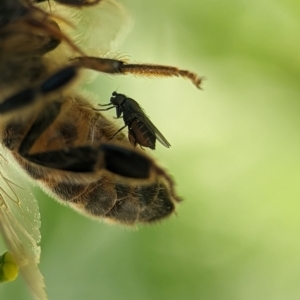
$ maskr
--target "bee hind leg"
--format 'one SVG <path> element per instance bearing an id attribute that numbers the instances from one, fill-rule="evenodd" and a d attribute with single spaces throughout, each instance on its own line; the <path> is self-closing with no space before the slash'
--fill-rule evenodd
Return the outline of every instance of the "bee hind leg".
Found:
<path id="1" fill-rule="evenodd" d="M 125 75 L 130 74 L 138 76 L 155 77 L 181 77 L 189 80 L 199 89 L 201 89 L 201 84 L 204 77 L 200 77 L 195 73 L 188 70 L 183 70 L 176 67 L 168 66 L 164 65 L 148 64 L 131 64 L 125 61 L 113 59 L 96 57 L 86 56 L 72 58 L 71 60 L 76 62 L 84 68 L 90 69 L 106 73 L 113 74 L 121 74 Z"/>

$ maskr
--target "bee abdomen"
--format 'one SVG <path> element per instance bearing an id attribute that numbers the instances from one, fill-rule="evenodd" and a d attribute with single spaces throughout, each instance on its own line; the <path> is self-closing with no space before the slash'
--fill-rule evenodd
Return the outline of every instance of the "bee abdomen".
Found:
<path id="1" fill-rule="evenodd" d="M 53 186 L 51 187 L 51 191 L 55 193 L 62 202 L 69 205 L 78 210 L 83 211 L 89 216 L 98 217 L 102 217 L 113 208 L 117 199 L 117 194 L 114 185 L 114 183 L 110 177 L 104 176 L 101 179 L 96 181 L 89 184 L 71 184 L 68 182 L 58 182 Z"/>
<path id="2" fill-rule="evenodd" d="M 138 223 L 148 223 L 160 220 L 168 216 L 173 213 L 175 209 L 175 205 L 166 188 L 162 183 L 154 183 L 156 184 L 146 185 L 136 187 L 126 186 L 120 184 L 116 185 L 116 188 L 118 199 L 115 203 L 114 207 L 105 215 L 105 218 L 128 225 Z"/>
<path id="3" fill-rule="evenodd" d="M 83 211 L 90 216 L 96 218 L 101 217 L 109 221 L 126 225 L 132 225 L 138 223 L 149 223 L 166 217 L 173 213 L 175 209 L 175 205 L 166 188 L 162 183 L 158 184 L 145 185 L 137 187 L 119 183 L 113 183 L 109 178 L 105 177 L 88 185 L 71 185 L 67 183 L 58 183 L 52 187 L 52 191 L 62 200 L 78 210 Z"/>
<path id="4" fill-rule="evenodd" d="M 141 206 L 132 186 L 124 185 L 117 183 L 115 187 L 117 195 L 117 200 L 112 208 L 104 217 L 117 222 L 128 224 L 133 224 L 137 222 L 141 210 Z"/>

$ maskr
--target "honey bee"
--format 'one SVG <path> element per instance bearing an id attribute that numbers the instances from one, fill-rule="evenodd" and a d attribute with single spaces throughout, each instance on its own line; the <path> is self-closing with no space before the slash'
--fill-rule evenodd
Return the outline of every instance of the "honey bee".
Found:
<path id="1" fill-rule="evenodd" d="M 113 91 L 110 103 L 99 106 L 109 106 L 105 109 L 96 109 L 99 111 L 106 111 L 111 109 L 116 108 L 117 119 L 123 117 L 125 125 L 118 130 L 115 135 L 126 127 L 128 126 L 128 138 L 131 144 L 135 146 L 138 144 L 141 146 L 147 147 L 154 150 L 155 149 L 156 139 L 158 139 L 165 147 L 169 148 L 171 145 L 156 127 L 148 118 L 143 110 L 136 101 L 122 94 L 117 93 Z"/>
<path id="2" fill-rule="evenodd" d="M 111 0 L 2 0 L 0 4 L 0 86 L 1 90 L 0 103 L 0 161 L 1 167 L 0 180 L 1 184 L 0 197 L 0 230 L 26 281 L 36 299 L 46 299 L 43 278 L 38 268 L 40 249 L 38 245 L 40 238 L 39 228 L 40 222 L 37 203 L 24 182 L 26 178 L 37 183 L 50 195 L 61 203 L 65 204 L 90 217 L 128 225 L 139 223 L 151 223 L 166 217 L 173 213 L 176 205 L 180 200 L 176 193 L 173 180 L 169 174 L 144 152 L 134 148 L 128 139 L 113 122 L 94 109 L 93 103 L 74 90 L 83 69 L 89 69 L 108 74 L 155 76 L 175 76 L 189 79 L 199 89 L 202 79 L 192 72 L 174 67 L 150 64 L 133 64 L 116 58 L 88 56 L 63 29 L 66 25 L 72 27 L 72 22 L 54 13 L 54 8 L 58 11 L 68 8 L 100 7 L 106 3 L 115 3 Z"/>

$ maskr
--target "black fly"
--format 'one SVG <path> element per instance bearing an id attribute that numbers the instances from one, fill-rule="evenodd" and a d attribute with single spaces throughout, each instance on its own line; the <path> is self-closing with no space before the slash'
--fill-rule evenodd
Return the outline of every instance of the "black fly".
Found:
<path id="1" fill-rule="evenodd" d="M 171 146 L 167 140 L 149 119 L 143 110 L 137 102 L 123 94 L 120 94 L 113 91 L 110 103 L 99 106 L 111 106 L 105 109 L 97 109 L 100 111 L 104 111 L 116 108 L 116 112 L 117 118 L 123 118 L 125 125 L 116 132 L 116 134 L 128 126 L 128 137 L 130 142 L 135 146 L 138 144 L 141 146 L 147 147 L 153 149 L 155 149 L 156 138 L 162 144 L 168 148 Z"/>

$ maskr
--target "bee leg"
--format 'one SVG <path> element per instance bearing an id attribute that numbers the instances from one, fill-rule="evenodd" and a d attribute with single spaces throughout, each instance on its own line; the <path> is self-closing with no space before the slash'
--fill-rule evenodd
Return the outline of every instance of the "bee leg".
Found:
<path id="1" fill-rule="evenodd" d="M 182 70 L 176 67 L 162 65 L 148 64 L 131 64 L 121 60 L 112 59 L 104 58 L 83 56 L 70 59 L 78 62 L 82 67 L 106 73 L 115 74 L 123 74 L 125 75 L 130 74 L 138 76 L 159 77 L 159 76 L 166 77 L 182 77 L 188 79 L 199 89 L 201 89 L 201 85 L 203 78 L 194 73 L 187 70 Z"/>

